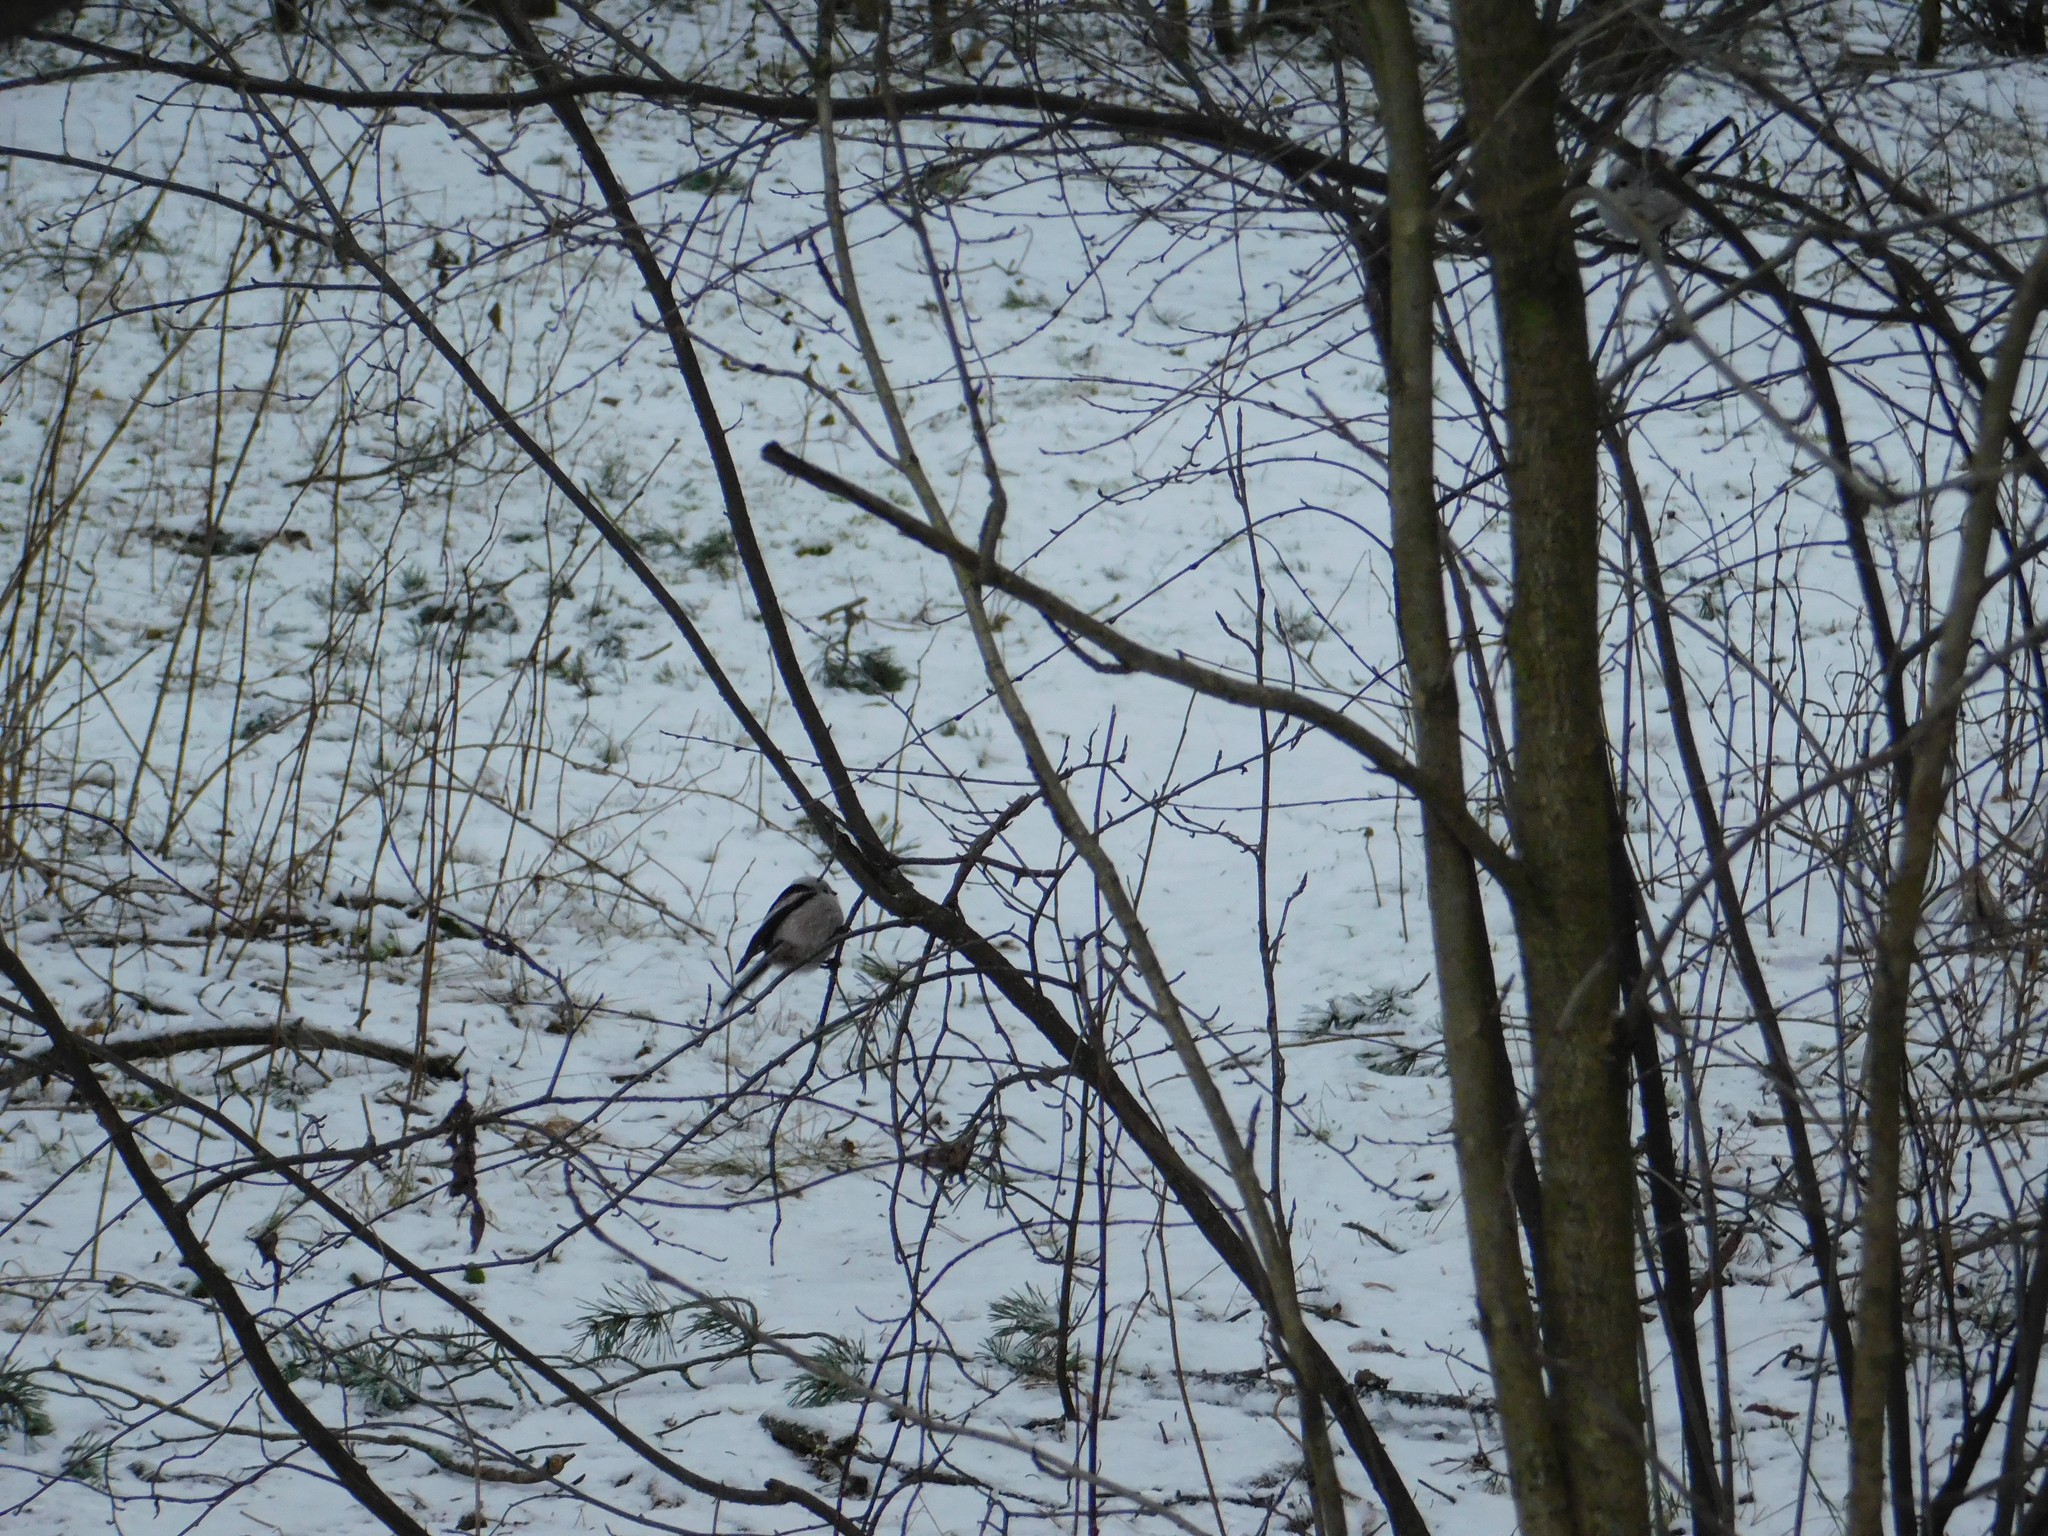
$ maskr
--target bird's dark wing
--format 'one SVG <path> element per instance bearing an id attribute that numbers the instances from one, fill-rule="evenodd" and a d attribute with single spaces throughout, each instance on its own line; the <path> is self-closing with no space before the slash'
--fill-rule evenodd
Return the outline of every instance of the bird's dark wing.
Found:
<path id="1" fill-rule="evenodd" d="M 742 953 L 736 970 L 744 968 L 751 959 L 767 950 L 780 923 L 790 910 L 804 901 L 813 893 L 813 886 L 804 882 L 796 882 L 785 888 L 772 905 Z"/>

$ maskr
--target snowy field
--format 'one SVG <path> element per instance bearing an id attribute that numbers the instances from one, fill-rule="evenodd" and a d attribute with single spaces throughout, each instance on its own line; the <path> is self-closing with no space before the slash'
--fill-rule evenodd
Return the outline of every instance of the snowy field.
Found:
<path id="1" fill-rule="evenodd" d="M 103 1070 L 148 1155 L 311 1407 L 428 1529 L 743 1531 L 1057 1529 L 1306 1530 L 1297 1403 L 1251 1299 L 1105 1107 L 980 970 L 835 880 L 853 925 L 839 961 L 720 1013 L 731 964 L 775 893 L 830 861 L 786 781 L 672 622 L 495 410 L 630 536 L 808 791 L 832 793 L 762 622 L 763 573 L 860 805 L 916 887 L 957 911 L 1107 1055 L 1201 1179 L 1230 1190 L 1209 1123 L 1088 866 L 1049 815 L 943 560 L 759 457 L 768 443 L 914 511 L 855 299 L 933 494 L 972 543 L 990 503 L 978 415 L 1008 504 L 999 547 L 1008 566 L 1157 650 L 1314 695 L 1397 744 L 1408 740 L 1384 493 L 1385 392 L 1356 253 L 1335 220 L 1254 159 L 1006 109 L 839 125 L 830 165 L 817 124 L 594 94 L 585 107 L 682 304 L 742 486 L 761 562 L 734 541 L 713 455 L 653 306 L 571 141 L 546 109 L 340 105 L 108 67 L 56 42 L 6 52 L 0 107 L 0 611 L 6 934 L 68 1022 L 104 1048 L 191 1034 L 183 1049 Z M 995 596 L 990 640 L 1136 904 L 1290 1230 L 1303 1304 L 1435 1532 L 1514 1529 L 1457 1185 L 1416 803 L 1327 734 L 1105 665 L 1100 650 Z M 1882 743 L 1884 705 L 1820 417 L 1767 292 L 1715 299 L 1721 240 L 1695 217 L 1652 262 L 1586 211 L 1585 268 L 1600 370 L 1631 448 L 1721 819 L 1732 830 Z M 0 1507 L 24 1533 L 378 1530 L 297 1437 L 23 1012 L 0 1024 Z M 1834 1530 L 1845 1475 L 1840 1392 L 1754 1021 L 1724 950 L 1617 477 L 1607 540 L 1610 734 L 1650 921 L 1674 926 L 1657 995 L 1685 1173 L 1721 1205 L 1690 1238 L 1742 1531 Z M 1985 1367 L 1954 1300 L 2005 1285 L 2039 1168 L 2033 947 L 1986 948 L 1963 933 L 1975 878 L 2025 923 L 2036 902 L 2040 736 L 2026 649 L 1977 684 L 1914 1041 L 1922 1104 L 1986 1083 L 1974 1128 L 1926 1131 L 1945 1182 L 1918 1197 L 1950 1266 L 1917 1304 L 1913 1384 L 1932 1487 Z M 1745 67 L 1928 193 L 2019 267 L 2039 227 L 2041 67 L 1964 52 L 1945 70 L 1840 73 L 1836 59 L 1892 46 L 1909 8 L 1838 5 L 1746 42 Z M 1825 243 L 1759 215 L 1747 238 L 1812 293 L 1859 473 L 1898 494 L 1864 521 L 1903 646 L 1942 599 L 1959 494 L 1955 370 Z M 1840 1139 L 1855 1079 L 1883 775 L 1863 775 L 1776 819 L 1735 861 L 1838 1221 L 1854 1210 Z M 1477 263 L 1445 259 L 1437 457 L 1466 655 L 1474 814 L 1503 827 L 1480 683 L 1505 707 L 1506 528 L 1493 457 L 1493 318 Z M 281 38 L 257 9 L 217 0 L 203 20 L 246 74 L 336 87 L 490 93 L 523 84 L 481 16 L 359 11 Z M 539 29 L 581 67 L 773 93 L 802 89 L 816 18 L 712 0 Z M 1728 115 L 1719 175 L 1800 190 L 1920 257 L 1947 237 L 1853 198 L 1794 111 L 1705 68 L 1676 74 L 1628 120 L 1638 140 L 1680 149 Z M 1265 130 L 1376 165 L 1364 71 L 1278 31 L 1203 78 Z M 1045 16 L 1044 84 L 1149 111 L 1181 91 L 1111 12 Z M 87 12 L 78 35 L 198 67 L 221 62 L 164 16 Z M 1662 1466 L 1682 1462 L 1665 1340 L 1645 1278 L 1646 1371 Z M 990 24 L 938 79 L 1024 83 L 1020 45 Z M 2034 620 L 2009 586 L 1979 624 L 1987 655 Z M 1971 324 L 1995 318 L 1982 262 L 1943 280 Z M 1338 1461 L 1362 1529 L 1385 1522 L 1364 1472 Z M 1514 1016 L 1518 967 L 1502 903 L 1495 960 Z M 2032 490 L 2015 496 L 2013 547 L 2039 530 Z"/>

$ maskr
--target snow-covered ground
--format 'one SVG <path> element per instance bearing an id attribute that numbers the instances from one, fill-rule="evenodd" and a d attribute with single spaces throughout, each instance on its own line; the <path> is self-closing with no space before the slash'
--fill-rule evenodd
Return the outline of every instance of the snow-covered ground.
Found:
<path id="1" fill-rule="evenodd" d="M 1306 1510 L 1290 1403 L 1254 1307 L 1093 1099 L 974 974 L 858 905 L 844 960 L 721 1022 L 724 970 L 781 886 L 824 867 L 819 842 L 653 601 L 359 265 L 236 211 L 327 232 L 338 212 L 539 443 L 636 539 L 784 752 L 822 789 L 726 528 L 714 467 L 654 312 L 549 113 L 346 109 L 112 72 L 0 93 L 0 532 L 11 552 L 0 732 L 11 838 L 6 931 L 70 1021 L 108 1044 L 212 1026 L 319 1029 L 440 1064 L 229 1045 L 141 1063 L 291 1158 L 446 1295 L 244 1160 L 220 1125 L 125 1087 L 151 1155 L 317 1409 L 429 1528 L 784 1530 L 817 1525 L 801 1508 L 720 1502 L 671 1475 L 534 1368 L 538 1358 L 685 1469 L 728 1484 L 804 1489 L 878 1528 L 954 1532 L 994 1523 L 1253 1531 Z M 950 305 L 1007 491 L 1006 560 L 1150 644 L 1316 691 L 1396 741 L 1405 734 L 1380 465 L 1385 403 L 1355 260 L 1340 231 L 1250 162 L 991 112 L 841 142 L 860 292 L 931 478 L 969 531 L 988 501 L 940 304 Z M 998 642 L 1079 803 L 1098 821 L 1292 1222 L 1305 1300 L 1437 1532 L 1513 1529 L 1456 1191 L 1415 806 L 1327 738 L 1095 665 L 1019 605 L 999 602 Z M 869 813 L 927 892 L 947 895 L 961 851 L 1033 787 L 941 562 L 758 460 L 769 441 L 908 505 L 836 276 L 816 131 L 597 98 L 592 118 L 683 298 L 799 653 Z M 0 1366 L 42 1394 L 0 1447 L 0 1507 L 42 1531 L 374 1530 L 274 1415 L 159 1224 L 62 1087 L 18 1073 L 0 1114 Z M 1595 335 L 1630 432 L 1728 825 L 1883 740 L 1857 589 L 1798 364 L 1765 300 L 1669 273 L 1748 394 L 1657 327 L 1669 305 L 1651 262 L 1588 242 Z M 1836 1380 L 1782 1179 L 1783 1137 L 1709 903 L 1692 907 L 1667 959 L 1698 1086 L 1686 1163 L 1743 1210 L 1716 1295 L 1743 1529 L 1829 1529 L 1844 1480 Z M 957 891 L 960 908 L 1108 1048 L 1204 1177 L 1228 1186 L 1197 1106 L 1084 867 L 1030 800 Z M 1835 1188 L 1870 868 L 1838 794 L 1745 851 L 1739 871 Z M 2037 184 L 2039 70 L 1994 64 L 1857 83 L 1840 130 L 1961 207 Z M 1660 922 L 1704 871 L 1617 509 L 1609 676 L 1639 864 Z M 1508 552 L 1485 443 L 1491 319 L 1474 268 L 1445 263 L 1446 314 L 1471 373 L 1440 373 L 1442 487 L 1478 629 L 1497 642 Z M 1908 493 L 1958 468 L 1916 333 L 1846 314 L 1825 323 L 1861 472 Z M 438 57 L 367 11 L 309 45 L 224 4 L 212 13 L 249 73 L 481 90 L 516 84 L 489 24 L 450 17 Z M 803 75 L 770 10 L 724 2 L 633 17 L 629 39 L 681 77 L 786 89 Z M 1736 112 L 1746 176 L 1824 181 L 1809 135 L 1703 71 L 1641 109 L 1638 136 L 1675 147 Z M 1328 60 L 1276 33 L 1213 84 L 1308 142 L 1334 137 Z M 1953 493 L 1872 513 L 1870 526 L 1906 641 L 1943 587 Z M 1968 782 L 2011 846 L 1949 849 L 1943 880 L 1981 859 L 2018 905 L 2037 780 L 2031 736 Z M 1953 1156 L 1956 1221 L 2023 1209 L 2024 1124 Z M 1795 46 L 1864 46 L 1904 10 L 1844 11 L 1832 37 L 1757 40 L 1752 63 L 1800 100 L 1822 91 Z M 1104 100 L 1165 89 L 1114 22 L 1075 15 L 1071 34 L 1122 70 L 1089 81 Z M 477 1240 L 439 1128 L 464 1094 L 480 1118 Z M 1750 235 L 1854 308 L 1871 293 L 1784 227 Z M 1931 1456 L 1955 1428 L 1955 1377 L 1930 1355 L 1917 1375 Z M 1662 1461 L 1681 1461 L 1669 1373 L 1647 1331 Z M 2030 1065 L 2025 1042 L 1985 1023 L 1953 1058 Z M 2008 985 L 2001 961 L 1949 953 L 1943 987 Z M 919 1156 L 974 1128 L 964 1176 Z M 2010 241 L 2037 216 L 2017 203 L 1974 226 Z M 798 1355 L 869 1382 L 871 1402 L 805 1370 Z M 11 77 L 71 60 L 40 44 L 11 55 Z M 1378 1506 L 1349 1458 L 1340 1467 L 1368 1528 Z M 994 38 L 969 69 L 1022 78 Z"/>

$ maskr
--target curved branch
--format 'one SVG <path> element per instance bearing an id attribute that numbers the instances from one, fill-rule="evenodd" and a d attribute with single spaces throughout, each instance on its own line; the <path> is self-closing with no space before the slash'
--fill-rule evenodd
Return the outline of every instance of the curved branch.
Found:
<path id="1" fill-rule="evenodd" d="M 766 121 L 815 124 L 819 100 L 811 93 L 763 93 L 686 81 L 659 80 L 618 72 L 571 76 L 558 73 L 529 89 L 495 91 L 387 90 L 321 86 L 287 77 L 261 77 L 205 64 L 160 58 L 76 36 L 36 34 L 34 40 L 67 48 L 127 70 L 156 74 L 257 97 L 367 110 L 504 111 L 571 105 L 582 99 L 621 98 L 707 110 Z M 962 83 L 903 92 L 851 96 L 831 101 L 831 115 L 840 121 L 946 117 L 954 121 L 973 121 L 975 112 L 1027 112 L 1039 118 L 1137 137 L 1194 144 L 1268 165 L 1297 181 L 1317 180 L 1378 196 L 1387 190 L 1384 174 L 1332 154 L 1206 111 L 1147 109 L 1031 86 Z"/>
<path id="2" fill-rule="evenodd" d="M 416 1063 L 413 1049 L 297 1023 L 278 1025 L 220 1025 L 176 1031 L 129 1040 L 98 1043 L 97 1050 L 106 1057 L 124 1063 L 171 1058 L 178 1055 L 211 1050 L 245 1048 L 273 1051 L 288 1048 L 304 1053 L 334 1051 L 410 1068 Z M 33 1055 L 20 1057 L 0 1067 L 0 1092 L 32 1079 L 66 1074 L 64 1056 L 53 1046 Z M 432 1055 L 421 1059 L 425 1075 L 450 1082 L 460 1075 L 454 1056 Z"/>
<path id="3" fill-rule="evenodd" d="M 922 547 L 945 558 L 985 584 L 1027 604 L 1063 635 L 1081 636 L 1107 653 L 1119 667 L 1170 681 L 1224 702 L 1271 711 L 1316 727 L 1364 757 L 1374 769 L 1416 796 L 1469 854 L 1511 894 L 1524 889 L 1519 862 L 1476 821 L 1455 789 L 1429 776 L 1392 743 L 1333 707 L 1288 689 L 1260 683 L 1143 644 L 1009 568 L 983 559 L 980 551 L 925 524 L 851 481 L 801 459 L 774 441 L 762 449 L 763 461 L 868 513 Z"/>
<path id="4" fill-rule="evenodd" d="M 376 1481 L 336 1434 L 297 1394 L 271 1353 L 259 1324 L 164 1183 L 153 1170 L 135 1132 L 92 1069 L 94 1048 L 67 1027 L 48 995 L 11 946 L 0 939 L 0 973 L 14 987 L 49 1040 L 56 1063 L 99 1126 L 142 1197 L 177 1248 L 183 1262 L 198 1277 L 239 1346 L 244 1360 L 265 1396 L 357 1502 L 398 1536 L 427 1536 L 427 1532 Z"/>
<path id="5" fill-rule="evenodd" d="M 222 1313 L 266 1395 L 356 1498 L 401 1536 L 427 1536 L 426 1530 L 403 1511 L 291 1388 L 254 1317 L 147 1159 L 134 1133 L 92 1069 L 94 1058 L 109 1059 L 95 1044 L 72 1031 L 16 952 L 0 939 L 0 974 L 19 991 L 57 1052 L 64 1071 L 114 1147 L 146 1201 Z M 635 1431 L 594 1396 L 487 1313 L 397 1247 L 293 1163 L 279 1157 L 231 1116 L 130 1065 L 115 1062 L 131 1079 L 212 1126 L 247 1153 L 256 1169 L 280 1178 L 357 1241 L 437 1301 L 453 1310 L 647 1463 L 706 1498 L 754 1507 L 799 1507 L 844 1536 L 867 1536 L 859 1526 L 818 1496 L 770 1477 L 758 1489 L 724 1482 L 694 1472 Z"/>

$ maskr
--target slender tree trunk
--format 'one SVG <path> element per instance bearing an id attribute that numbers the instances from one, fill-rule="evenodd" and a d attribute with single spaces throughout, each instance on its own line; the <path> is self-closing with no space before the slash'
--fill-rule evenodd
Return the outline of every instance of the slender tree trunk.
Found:
<path id="1" fill-rule="evenodd" d="M 1240 49 L 1231 0 L 1211 0 L 1210 16 L 1212 42 L 1219 53 L 1227 58 L 1236 56 Z"/>
<path id="2" fill-rule="evenodd" d="M 2044 1333 L 2048 1333 L 2048 1209 L 2037 1214 L 2037 1232 L 2028 1268 L 2011 1394 L 2012 1406 L 2002 1458 L 1991 1529 L 1992 1536 L 2011 1536 L 2015 1516 L 2024 1491 L 2029 1442 L 2028 1431 Z M 1940 1530 L 1934 1516 L 1930 1515 L 1930 1530 Z"/>
<path id="3" fill-rule="evenodd" d="M 1595 454 L 1600 411 L 1556 140 L 1552 39 L 1527 0 L 1453 0 L 1452 15 L 1467 117 L 1474 138 L 1473 190 L 1491 270 L 1504 367 L 1514 582 L 1508 649 L 1512 673 L 1517 834 L 1527 879 L 1515 907 L 1533 1039 L 1548 1263 L 1543 1286 L 1543 1333 L 1564 1440 L 1576 1527 L 1588 1533 L 1640 1533 L 1648 1529 L 1644 1419 L 1637 1368 L 1634 1163 L 1628 1124 L 1626 1056 L 1617 1025 L 1607 860 L 1601 832 L 1608 812 L 1598 627 L 1598 487 Z"/>
<path id="4" fill-rule="evenodd" d="M 1905 1075 L 1907 1015 L 1928 873 L 1939 831 L 1956 715 L 2004 473 L 2007 424 L 2033 327 L 2048 286 L 2048 243 L 2044 245 L 2020 284 L 1981 407 L 1977 440 L 1970 467 L 1971 499 L 1962 525 L 1952 587 L 1931 669 L 1898 853 L 1887 888 L 1865 1030 L 1864 1089 L 1866 1108 L 1867 1180 L 1860 1226 L 1863 1278 L 1857 1304 L 1855 1361 L 1850 1406 L 1850 1482 L 1846 1526 L 1848 1536 L 1881 1536 L 1885 1461 L 1885 1428 L 1895 1373 L 1902 1368 L 1899 1205 L 1902 1191 L 1900 1142 Z"/>
<path id="5" fill-rule="evenodd" d="M 1916 62 L 1922 65 L 1930 65 L 1938 60 L 1943 41 L 1943 0 L 1918 0 L 1918 19 L 1919 25 Z"/>
<path id="6" fill-rule="evenodd" d="M 1652 1220 L 1653 1285 L 1672 1356 L 1693 1529 L 1706 1533 L 1730 1530 L 1732 1513 L 1716 1474 L 1716 1458 L 1693 1311 L 1690 1245 L 1660 1047 L 1649 1004 L 1645 1001 L 1624 1009 L 1623 1026 L 1634 1066 Z M 1644 966 L 1636 934 L 1648 927 L 1641 893 L 1630 858 L 1618 792 L 1610 784 L 1609 845 L 1610 881 L 1619 990 L 1630 1000 L 1637 999 Z"/>
<path id="7" fill-rule="evenodd" d="M 1498 996 L 1479 885 L 1471 858 L 1436 818 L 1425 812 L 1424 833 L 1431 923 L 1447 1061 L 1452 1081 L 1454 1129 L 1482 1329 L 1496 1386 L 1521 1528 L 1531 1536 L 1561 1536 L 1572 1529 L 1568 1474 L 1544 1381 L 1536 1319 L 1529 1301 L 1513 1187 L 1515 1164 L 1526 1153 L 1517 1091 L 1501 1037 Z M 1418 763 L 1441 784 L 1464 783 L 1456 676 L 1443 588 L 1442 543 L 1434 486 L 1431 181 L 1418 52 L 1405 0 L 1360 0 L 1356 12 L 1387 138 L 1390 174 L 1381 333 L 1387 364 L 1391 418 L 1389 487 L 1397 603 Z"/>
<path id="8" fill-rule="evenodd" d="M 1184 62 L 1189 58 L 1191 51 L 1191 32 L 1188 0 L 1165 0 L 1160 32 L 1162 50 L 1168 57 Z"/>

